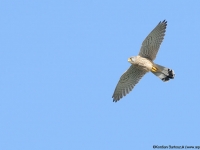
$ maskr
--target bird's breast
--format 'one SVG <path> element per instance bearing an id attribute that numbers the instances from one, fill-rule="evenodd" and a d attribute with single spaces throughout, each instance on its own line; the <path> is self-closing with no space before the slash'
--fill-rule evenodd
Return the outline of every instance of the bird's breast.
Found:
<path id="1" fill-rule="evenodd" d="M 134 63 L 135 66 L 143 70 L 147 71 L 147 72 L 151 70 L 153 66 L 153 63 L 149 60 L 146 58 L 142 58 L 144 57 L 137 56 L 137 58 Z"/>

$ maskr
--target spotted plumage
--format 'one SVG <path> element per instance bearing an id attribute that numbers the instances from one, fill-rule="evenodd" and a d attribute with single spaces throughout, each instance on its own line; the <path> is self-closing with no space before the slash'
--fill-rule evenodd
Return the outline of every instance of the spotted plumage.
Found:
<path id="1" fill-rule="evenodd" d="M 171 79 L 174 79 L 175 75 L 174 71 L 173 70 L 154 63 L 153 60 L 155 60 L 157 54 L 161 44 L 164 38 L 165 33 L 167 24 L 167 21 L 164 20 L 157 25 L 145 39 L 143 42 L 138 56 L 134 56 L 129 58 L 128 60 L 131 64 L 130 68 L 121 76 L 119 81 L 115 89 L 114 93 L 112 97 L 113 98 L 113 102 L 115 102 L 119 101 L 122 97 L 127 95 L 147 72 L 151 72 L 163 81 L 167 81 Z"/>

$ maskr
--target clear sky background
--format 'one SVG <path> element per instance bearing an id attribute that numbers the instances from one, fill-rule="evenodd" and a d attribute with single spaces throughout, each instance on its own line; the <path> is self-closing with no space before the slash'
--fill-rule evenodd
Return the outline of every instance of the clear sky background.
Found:
<path id="1" fill-rule="evenodd" d="M 190 145 L 195 146 L 200 144 L 200 70 L 200 1 L 164 1 L 156 0 L 150 1 L 114 0 L 18 0 L 1 0 L 0 5 L 0 112 L 0 150 L 114 150 L 153 149 L 153 145 Z M 144 76 L 131 93 L 116 103 L 112 103 L 112 94 L 121 75 L 129 68 L 128 57 L 138 54 L 142 41 L 158 23 L 164 19 L 168 21 L 166 35 L 155 62 L 161 65 L 174 69 L 176 74 L 175 79 L 165 83 L 150 73 Z"/>

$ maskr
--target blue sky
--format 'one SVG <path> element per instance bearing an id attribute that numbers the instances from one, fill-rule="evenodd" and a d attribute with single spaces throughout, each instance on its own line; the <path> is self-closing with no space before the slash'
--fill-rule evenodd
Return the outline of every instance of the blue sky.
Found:
<path id="1" fill-rule="evenodd" d="M 165 1 L 155 0 L 151 1 L 113 0 L 99 0 L 95 1 L 87 0 L 70 0 L 42 1 L 37 0 L 31 1 L 20 0 L 16 1 L 2 0 L 0 4 L 0 16 L 1 20 L 0 29 L 0 105 L 0 150 L 7 150 L 67 150 L 109 150 L 153 149 L 153 145 L 189 145 L 194 146 L 199 145 L 200 123 L 199 114 L 200 98 L 199 94 L 200 74 L 199 68 L 200 60 L 200 28 L 199 10 L 200 4 L 199 0 L 189 1 Z M 166 35 L 155 62 L 161 65 L 174 69 L 176 74 L 175 79 L 165 83 L 150 73 L 144 76 L 140 82 L 135 87 L 133 91 L 117 103 L 113 103 L 111 98 L 116 85 L 121 75 L 130 65 L 127 60 L 130 56 L 137 55 L 143 40 L 158 23 L 164 19 L 168 21 Z"/>

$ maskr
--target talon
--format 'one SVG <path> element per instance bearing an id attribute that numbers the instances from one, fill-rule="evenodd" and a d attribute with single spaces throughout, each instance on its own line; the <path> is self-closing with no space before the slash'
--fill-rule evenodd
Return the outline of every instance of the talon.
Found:
<path id="1" fill-rule="evenodd" d="M 150 71 L 156 72 L 157 70 L 157 68 L 156 67 L 152 67 L 152 70 Z"/>

